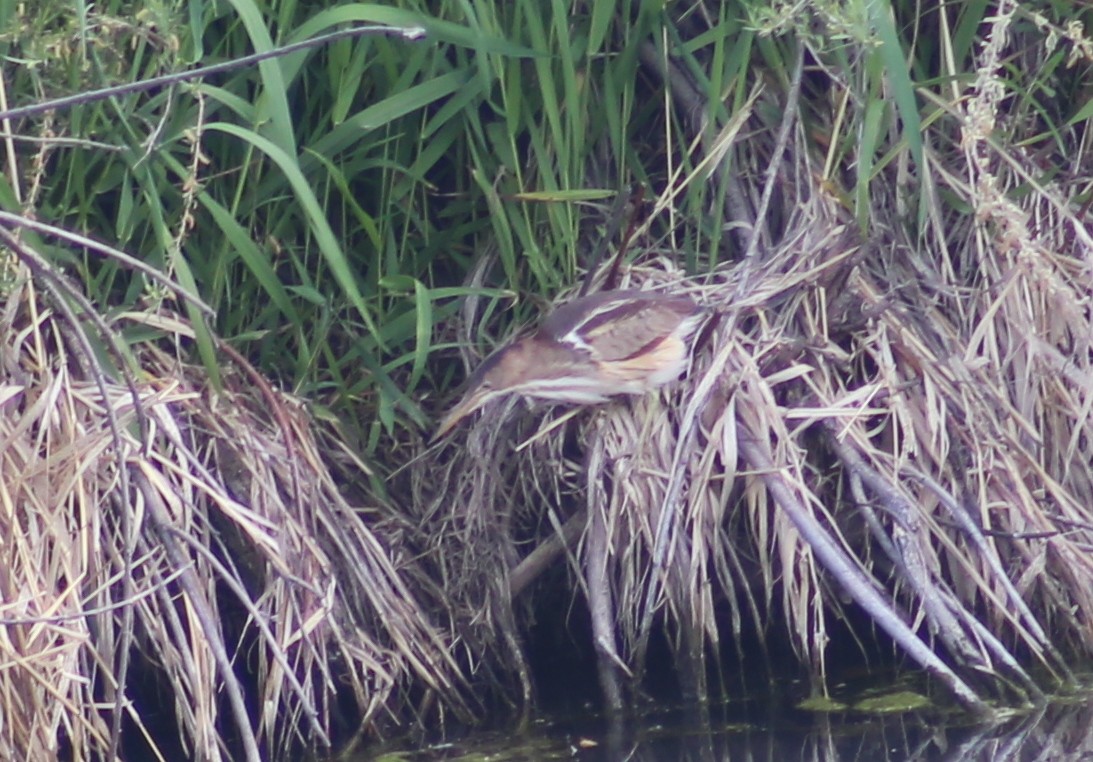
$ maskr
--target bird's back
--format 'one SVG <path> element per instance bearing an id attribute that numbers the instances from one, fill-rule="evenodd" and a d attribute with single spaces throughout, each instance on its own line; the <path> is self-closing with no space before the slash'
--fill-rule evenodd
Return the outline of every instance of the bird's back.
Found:
<path id="1" fill-rule="evenodd" d="M 701 320 L 701 308 L 688 297 L 624 290 L 603 292 L 575 300 L 559 307 L 543 321 L 540 333 L 547 338 L 588 350 L 598 362 L 624 361 L 648 352 L 656 345 L 670 337 L 685 340 Z"/>

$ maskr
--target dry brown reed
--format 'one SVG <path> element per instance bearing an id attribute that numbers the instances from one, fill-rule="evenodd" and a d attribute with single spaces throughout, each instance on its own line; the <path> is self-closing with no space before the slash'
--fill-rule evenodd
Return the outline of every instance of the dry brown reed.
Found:
<path id="1" fill-rule="evenodd" d="M 143 738 L 155 758 L 266 759 L 288 754 L 295 746 L 327 747 L 334 733 L 372 737 L 395 719 L 412 716 L 411 695 L 421 698 L 420 712 L 439 698 L 446 711 L 468 718 L 459 669 L 449 653 L 447 640 L 420 605 L 388 543 L 365 524 L 362 511 L 377 505 L 345 498 L 330 469 L 335 463 L 341 480 L 364 481 L 363 465 L 336 450 L 319 448 L 320 429 L 299 400 L 273 390 L 238 357 L 218 392 L 200 369 L 146 346 L 120 364 L 134 370 L 117 382 L 90 348 L 96 326 L 114 333 L 137 324 L 163 332 L 166 346 L 193 338 L 186 323 L 167 312 L 119 315 L 109 324 L 93 319 L 90 330 L 65 304 L 79 296 L 33 252 L 6 231 L 4 243 L 36 269 L 34 279 L 20 268 L 5 301 L 0 421 L 0 551 L 0 699 L 5 706 L 0 758 L 115 758 L 122 730 Z"/>
<path id="2" fill-rule="evenodd" d="M 1093 378 L 1093 319 L 1089 310 L 1091 231 L 1068 202 L 1084 181 L 1074 174 L 1071 189 L 1039 182 L 1022 150 L 995 143 L 1004 92 L 997 78 L 1013 7 L 1005 6 L 992 22 L 976 83 L 953 116 L 959 131 L 938 130 L 927 153 L 931 194 L 942 188 L 973 211 L 961 216 L 932 203 L 925 231 L 898 222 L 898 190 L 878 186 L 869 238 L 864 240 L 821 184 L 802 131 L 793 129 L 779 174 L 785 226 L 779 241 L 705 279 L 687 280 L 676 270 L 675 253 L 651 249 L 627 272 L 625 286 L 688 293 L 719 316 L 710 340 L 697 351 L 688 379 L 667 392 L 584 411 L 531 408 L 521 402 L 486 409 L 468 435 L 467 445 L 440 451 L 447 478 L 418 497 L 432 523 L 436 561 L 481 640 L 467 645 L 485 655 L 491 642 L 517 640 L 509 589 L 496 581 L 501 565 L 512 571 L 521 593 L 548 563 L 567 563 L 590 616 L 607 703 L 619 707 L 628 678 L 641 676 L 651 628 L 664 626 L 676 648 L 679 677 L 688 692 L 705 694 L 706 656 L 750 624 L 760 640 L 777 625 L 822 686 L 833 625 L 852 606 L 971 711 L 988 713 L 988 702 L 1024 703 L 1040 698 L 1044 681 L 1069 682 L 1068 658 L 1093 656 L 1093 426 L 1089 412 Z M 760 198 L 773 176 L 755 169 L 747 197 Z M 755 157 L 780 156 L 782 148 L 748 145 Z M 579 543 L 551 539 L 577 526 Z M 677 185 L 660 198 L 657 209 L 671 208 Z M 1018 183 L 1032 189 L 1017 201 L 1011 191 Z M 478 558 L 442 550 L 459 546 Z"/>

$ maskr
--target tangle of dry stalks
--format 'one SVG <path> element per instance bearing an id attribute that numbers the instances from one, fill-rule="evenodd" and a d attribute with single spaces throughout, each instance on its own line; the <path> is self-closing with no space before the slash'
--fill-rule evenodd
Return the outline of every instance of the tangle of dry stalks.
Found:
<path id="1" fill-rule="evenodd" d="M 370 734 L 409 712 L 408 694 L 433 696 L 457 716 L 468 716 L 459 670 L 386 546 L 341 493 L 315 440 L 315 424 L 299 402 L 273 391 L 245 368 L 227 375 L 225 389 L 215 392 L 201 371 L 145 346 L 139 350 L 140 375 L 119 384 L 87 347 L 84 322 L 55 305 L 76 298 L 61 278 L 5 231 L 5 243 L 38 270 L 33 280 L 23 271 L 4 302 L 0 380 L 0 645 L 0 699 L 5 705 L 0 758 L 116 758 L 121 731 L 145 737 L 151 755 L 209 759 L 278 757 L 301 745 L 328 746 L 336 731 L 346 741 L 345 697 L 354 704 L 348 733 Z M 91 323 L 114 332 L 137 319 L 180 340 L 192 336 L 184 322 L 161 315 L 122 315 L 117 324 Z M 45 300 L 37 289 L 45 282 L 55 296 Z M 148 712 L 174 717 L 147 722 Z"/>
<path id="2" fill-rule="evenodd" d="M 498 628 L 515 641 L 508 593 L 521 590 L 566 546 L 575 584 L 588 607 L 607 701 L 619 705 L 620 676 L 640 676 L 652 626 L 664 626 L 676 647 L 681 684 L 691 693 L 705 694 L 705 657 L 749 622 L 761 641 L 776 623 L 811 673 L 823 677 L 833 624 L 852 606 L 971 710 L 986 713 L 988 698 L 1020 703 L 1042 696 L 1032 669 L 1066 683 L 1068 658 L 1089 658 L 1093 641 L 1093 423 L 1093 319 L 1089 306 L 1093 234 L 1067 201 L 1085 187 L 1078 172 L 1064 185 L 1040 185 L 1021 151 L 994 143 L 1004 90 L 995 80 L 1013 9 L 1004 5 L 986 39 L 978 81 L 959 114 L 960 143 L 940 131 L 927 155 L 931 177 L 976 213 L 962 216 L 933 204 L 925 231 L 912 231 L 899 217 L 895 184 L 877 194 L 870 240 L 863 244 L 811 178 L 818 174 L 801 134 L 786 154 L 782 238 L 758 255 L 700 281 L 683 281 L 667 257 L 650 256 L 628 273 L 630 287 L 686 292 L 721 316 L 709 342 L 699 349 L 687 381 L 662 394 L 574 413 L 528 414 L 523 404 L 485 410 L 471 434 L 472 448 L 441 453 L 451 481 L 439 488 L 456 502 L 434 512 L 434 545 L 444 547 L 456 522 L 460 547 L 489 547 L 491 564 L 442 562 L 464 597 L 466 620 Z M 548 539 L 575 526 L 583 533 L 577 545 Z M 1034 189 L 1017 203 L 1009 192 L 1020 183 Z M 497 584 L 498 562 L 519 584 Z M 498 607 L 507 615 L 484 624 Z M 520 543 L 543 549 L 527 556 Z"/>

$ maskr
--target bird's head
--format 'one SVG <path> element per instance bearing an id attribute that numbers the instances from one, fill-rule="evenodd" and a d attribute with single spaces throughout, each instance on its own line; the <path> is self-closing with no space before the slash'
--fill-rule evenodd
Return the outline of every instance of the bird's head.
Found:
<path id="1" fill-rule="evenodd" d="M 528 340 L 524 339 L 502 347 L 483 361 L 468 379 L 465 392 L 457 404 L 446 415 L 432 438 L 434 442 L 442 438 L 463 420 L 490 402 L 516 390 L 527 378 L 530 368 Z"/>

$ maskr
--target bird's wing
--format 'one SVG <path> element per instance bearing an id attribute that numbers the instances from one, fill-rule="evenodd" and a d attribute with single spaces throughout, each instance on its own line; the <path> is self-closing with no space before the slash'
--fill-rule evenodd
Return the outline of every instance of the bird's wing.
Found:
<path id="1" fill-rule="evenodd" d="M 557 340 L 586 349 L 596 361 L 621 361 L 640 355 L 674 334 L 684 322 L 695 315 L 699 309 L 689 298 L 630 292 L 603 292 L 562 306 L 543 323 L 543 330 Z"/>

